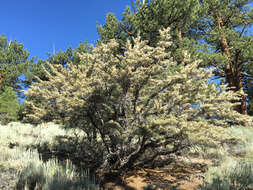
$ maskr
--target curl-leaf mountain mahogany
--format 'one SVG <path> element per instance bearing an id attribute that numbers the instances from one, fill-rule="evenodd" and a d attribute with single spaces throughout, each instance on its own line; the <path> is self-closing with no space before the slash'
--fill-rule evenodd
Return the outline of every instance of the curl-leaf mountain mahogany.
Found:
<path id="1" fill-rule="evenodd" d="M 221 86 L 219 91 L 214 83 L 208 83 L 213 71 L 199 68 L 200 60 L 195 60 L 185 53 L 183 62 L 179 65 L 171 59 L 171 55 L 167 50 L 171 43 L 168 29 L 160 30 L 160 41 L 156 47 L 149 46 L 147 41 L 142 41 L 139 36 L 131 42 L 127 41 L 124 48 L 124 54 L 120 55 L 115 54 L 114 50 L 119 46 L 114 39 L 106 44 L 103 43 L 93 49 L 92 53 L 80 54 L 80 60 L 87 64 L 79 65 L 69 64 L 67 68 L 51 66 L 52 73 L 47 73 L 49 80 L 45 81 L 41 80 L 33 85 L 26 93 L 27 96 L 42 97 L 47 103 L 40 106 L 32 102 L 27 102 L 34 112 L 26 116 L 37 121 L 47 120 L 49 116 L 64 123 L 65 127 L 82 129 L 86 134 L 89 143 L 93 144 L 94 150 L 99 143 L 104 147 L 104 156 L 100 164 L 102 168 L 107 168 L 123 170 L 133 167 L 137 163 L 146 162 L 159 156 L 174 153 L 183 149 L 193 143 L 207 143 L 217 145 L 222 141 L 231 138 L 225 129 L 231 125 L 240 125 L 244 123 L 252 124 L 252 118 L 238 113 L 233 108 L 232 100 L 237 100 L 240 94 L 231 91 L 227 91 L 225 86 Z"/>

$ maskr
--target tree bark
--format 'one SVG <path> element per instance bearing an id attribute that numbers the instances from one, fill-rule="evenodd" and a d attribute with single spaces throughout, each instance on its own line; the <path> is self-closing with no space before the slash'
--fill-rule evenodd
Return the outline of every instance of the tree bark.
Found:
<path id="1" fill-rule="evenodd" d="M 2 87 L 2 82 L 3 78 L 1 74 L 0 76 L 0 90 Z"/>
<path id="2" fill-rule="evenodd" d="M 217 22 L 218 28 L 220 32 L 220 42 L 222 54 L 224 54 L 228 60 L 225 66 L 225 74 L 226 82 L 228 83 L 228 87 L 235 91 L 235 92 L 241 90 L 243 87 L 243 85 L 240 68 L 237 63 L 233 63 L 231 60 L 231 56 L 228 45 L 227 40 L 222 33 L 222 29 L 223 23 L 222 18 L 219 16 L 217 16 Z M 240 113 L 246 115 L 248 115 L 246 103 L 246 97 L 243 95 L 242 94 L 240 102 L 241 104 L 235 107 L 235 110 Z M 235 69 L 233 68 L 238 67 Z"/>
<path id="3" fill-rule="evenodd" d="M 179 43 L 179 47 L 181 48 L 182 36 L 182 23 L 183 23 L 181 19 L 178 21 L 177 30 L 177 35 Z"/>

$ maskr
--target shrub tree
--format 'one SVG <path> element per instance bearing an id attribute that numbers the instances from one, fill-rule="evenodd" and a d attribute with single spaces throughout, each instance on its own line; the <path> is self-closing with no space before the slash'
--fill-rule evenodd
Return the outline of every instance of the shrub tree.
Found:
<path id="1" fill-rule="evenodd" d="M 253 118 L 239 114 L 232 109 L 236 104 L 231 102 L 239 99 L 240 94 L 226 90 L 226 86 L 221 86 L 218 90 L 215 83 L 209 83 L 213 71 L 199 68 L 200 60 L 195 60 L 185 53 L 184 60 L 180 65 L 173 61 L 168 50 L 171 45 L 168 29 L 160 31 L 160 40 L 156 48 L 149 46 L 147 41 L 142 41 L 140 37 L 135 38 L 133 43 L 128 41 L 125 45 L 123 55 L 114 53 L 118 46 L 116 41 L 112 40 L 106 44 L 101 44 L 93 49 L 92 53 L 79 54 L 81 61 L 87 64 L 75 65 L 70 65 L 66 67 L 49 65 L 53 73 L 47 73 L 48 81 L 39 80 L 26 92 L 27 96 L 41 97 L 46 100 L 46 104 L 37 104 L 31 101 L 26 102 L 33 112 L 26 116 L 35 121 L 42 121 L 53 115 L 55 120 L 64 123 L 65 128 L 81 128 L 86 134 L 87 140 L 95 150 L 97 144 L 102 144 L 104 148 L 103 157 L 101 164 L 101 168 L 124 170 L 153 159 L 160 155 L 168 155 L 181 150 L 193 143 L 208 143 L 214 145 L 230 137 L 226 130 L 231 124 L 236 125 L 244 123 L 251 124 Z M 96 156 L 92 150 L 87 150 L 91 160 Z"/>

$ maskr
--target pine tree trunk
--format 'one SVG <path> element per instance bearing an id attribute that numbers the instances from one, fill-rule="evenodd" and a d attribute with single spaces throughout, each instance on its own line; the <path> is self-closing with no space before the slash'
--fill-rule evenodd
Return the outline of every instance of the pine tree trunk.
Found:
<path id="1" fill-rule="evenodd" d="M 222 53 L 226 56 L 228 61 L 226 65 L 225 66 L 225 77 L 229 87 L 233 88 L 234 91 L 238 91 L 243 88 L 242 78 L 240 72 L 241 74 L 241 70 L 240 67 L 237 67 L 237 70 L 233 69 L 233 64 L 231 60 L 231 55 L 228 46 L 226 38 L 221 34 L 220 41 L 221 49 Z M 241 96 L 241 101 L 240 99 L 241 104 L 237 106 L 236 106 L 235 110 L 242 114 L 247 115 L 248 115 L 245 96 Z M 217 20 L 218 28 L 221 32 L 222 29 L 222 23 L 223 25 L 222 18 L 218 16 L 217 15 Z"/>
<path id="2" fill-rule="evenodd" d="M 177 25 L 177 35 L 179 44 L 178 45 L 180 49 L 182 46 L 182 23 L 183 23 L 181 19 L 180 19 Z"/>
<path id="3" fill-rule="evenodd" d="M 3 80 L 2 82 L 3 78 L 1 74 L 0 75 L 0 91 L 2 88 L 2 84 Z"/>
<path id="4" fill-rule="evenodd" d="M 178 64 L 179 64 L 183 63 L 184 59 L 184 58 L 182 50 L 182 20 L 180 19 L 177 24 L 177 30 L 176 28 L 177 38 L 177 44 L 178 42 L 177 46 L 178 48 L 181 52 L 181 56 L 179 57 L 178 58 Z"/>
<path id="5" fill-rule="evenodd" d="M 238 106 L 237 109 L 238 112 L 245 115 L 248 115 L 248 112 L 246 102 L 246 98 L 243 94 L 241 97 L 240 103 L 241 101 L 241 105 Z M 237 90 L 239 90 L 243 88 L 243 84 L 240 70 L 239 68 L 236 74 L 237 74 L 236 80 L 237 79 L 236 83 L 237 85 Z"/>

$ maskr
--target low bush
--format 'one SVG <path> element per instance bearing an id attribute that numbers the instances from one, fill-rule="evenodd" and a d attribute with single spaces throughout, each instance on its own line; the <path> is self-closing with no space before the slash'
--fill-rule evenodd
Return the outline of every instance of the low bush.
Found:
<path id="1" fill-rule="evenodd" d="M 201 189 L 204 190 L 249 190 L 253 188 L 253 160 L 242 161 L 230 160 L 225 161 L 221 166 L 217 167 L 213 167 L 209 168 L 209 170 L 206 175 L 206 178 L 203 185 Z"/>
<path id="2" fill-rule="evenodd" d="M 62 141 L 54 145 L 54 139 L 67 136 L 68 138 L 73 139 L 74 133 L 72 132 L 69 133 L 62 129 L 57 125 L 50 123 L 35 126 L 27 124 L 22 124 L 17 122 L 13 122 L 6 125 L 0 125 L 0 165 L 3 170 L 4 175 L 12 175 L 5 179 L 14 179 L 3 184 L 5 186 L 10 186 L 7 184 L 12 183 L 11 189 L 16 185 L 16 189 L 38 189 L 44 190 L 57 189 L 96 189 L 97 187 L 94 182 L 94 178 L 90 177 L 89 171 L 79 169 L 77 172 L 77 168 L 73 166 L 72 162 L 68 161 L 63 165 L 55 160 L 50 160 L 44 163 L 41 159 L 41 155 L 38 151 L 38 148 L 46 147 L 51 148 L 50 151 L 58 152 L 70 150 L 68 144 L 61 144 Z M 78 148 L 73 143 L 72 147 Z M 82 136 L 82 132 L 77 134 Z M 7 171 L 13 171 L 11 174 Z"/>
<path id="3" fill-rule="evenodd" d="M 89 168 L 91 171 L 95 171 L 103 161 L 103 154 L 104 150 L 102 144 L 103 143 L 98 143 L 94 146 L 85 138 L 78 136 L 72 137 L 74 136 L 60 135 L 54 138 L 50 143 L 46 142 L 38 144 L 37 145 L 32 147 L 32 146 L 28 147 L 32 150 L 36 149 L 39 153 L 43 161 L 44 160 L 45 161 L 52 158 L 56 158 L 60 160 L 64 160 L 68 159 L 72 161 L 73 164 L 78 165 L 78 167 L 82 167 L 85 166 L 85 168 Z M 89 154 L 92 153 L 98 155 L 95 157 L 93 157 Z"/>
<path id="4" fill-rule="evenodd" d="M 87 171 L 77 172 L 76 168 L 70 161 L 66 161 L 65 164 L 61 164 L 55 160 L 51 160 L 45 163 L 41 162 L 41 163 L 32 162 L 20 172 L 18 181 L 16 185 L 16 190 L 57 190 L 55 189 L 68 190 L 73 189 L 77 190 L 81 189 L 90 190 L 94 190 L 99 189 L 99 186 L 95 184 L 95 178 L 90 176 L 88 169 Z"/>

